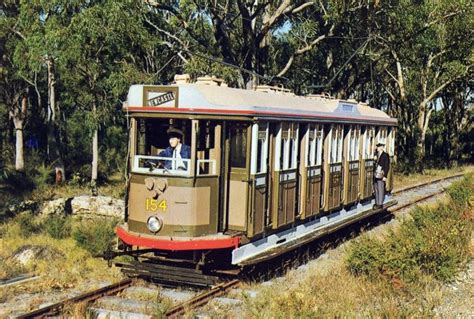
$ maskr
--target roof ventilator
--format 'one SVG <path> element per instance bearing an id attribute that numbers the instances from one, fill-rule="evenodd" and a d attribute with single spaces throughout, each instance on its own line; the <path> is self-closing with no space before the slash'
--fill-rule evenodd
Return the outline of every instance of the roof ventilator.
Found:
<path id="1" fill-rule="evenodd" d="M 272 93 L 276 94 L 289 95 L 294 95 L 294 93 L 289 89 L 287 89 L 282 86 L 276 86 L 262 85 L 258 85 L 255 90 L 258 92 Z"/>
<path id="2" fill-rule="evenodd" d="M 196 81 L 196 84 L 206 85 L 217 86 L 227 87 L 228 86 L 223 79 L 215 77 L 216 76 L 205 76 L 203 77 L 198 77 Z"/>

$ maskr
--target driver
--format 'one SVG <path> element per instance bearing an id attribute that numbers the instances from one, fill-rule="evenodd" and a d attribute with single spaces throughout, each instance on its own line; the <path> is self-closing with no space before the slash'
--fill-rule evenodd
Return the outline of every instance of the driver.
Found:
<path id="1" fill-rule="evenodd" d="M 171 170 L 187 170 L 187 163 L 181 159 L 190 159 L 191 155 L 191 147 L 182 143 L 183 132 L 176 128 L 170 127 L 167 131 L 169 138 L 169 142 L 170 146 L 165 149 L 158 154 L 159 157 L 171 158 L 175 160 L 164 160 L 164 168 Z"/>

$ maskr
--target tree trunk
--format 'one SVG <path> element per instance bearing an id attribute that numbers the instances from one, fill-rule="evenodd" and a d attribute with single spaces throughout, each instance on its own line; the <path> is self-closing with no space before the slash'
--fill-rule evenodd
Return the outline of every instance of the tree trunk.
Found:
<path id="1" fill-rule="evenodd" d="M 15 135 L 16 139 L 15 156 L 15 167 L 16 171 L 24 171 L 24 148 L 23 131 L 24 121 L 26 117 L 27 105 L 27 95 L 24 95 L 21 100 L 21 106 L 15 105 L 13 109 L 10 113 L 11 118 L 12 117 L 16 133 Z"/>
<path id="2" fill-rule="evenodd" d="M 23 123 L 21 123 L 20 128 L 16 127 L 18 125 L 15 125 L 16 134 L 16 148 L 15 167 L 16 171 L 24 171 L 24 162 L 23 133 Z"/>
<path id="3" fill-rule="evenodd" d="M 55 85 L 56 83 L 55 76 L 54 61 L 50 58 L 45 62 L 47 63 L 48 79 L 48 106 L 47 119 L 48 129 L 47 136 L 48 134 L 47 143 L 48 141 L 47 150 L 49 160 L 53 163 L 55 172 L 55 180 L 56 184 L 62 184 L 65 180 L 65 170 L 64 163 L 62 159 L 57 136 L 58 129 L 56 109 Z"/>
<path id="4" fill-rule="evenodd" d="M 93 195 L 97 195 L 97 188 L 98 166 L 98 128 L 97 125 L 94 129 L 92 143 L 92 170 L 91 183 L 92 193 Z M 96 118 L 97 108 L 95 103 L 94 101 L 93 108 L 94 119 Z"/>

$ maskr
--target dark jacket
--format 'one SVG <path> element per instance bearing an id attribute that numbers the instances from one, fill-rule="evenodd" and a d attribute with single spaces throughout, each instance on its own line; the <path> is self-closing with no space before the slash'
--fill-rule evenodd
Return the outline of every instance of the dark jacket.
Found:
<path id="1" fill-rule="evenodd" d="M 182 159 L 190 159 L 191 157 L 191 147 L 187 145 L 183 144 L 181 146 L 180 154 Z M 169 146 L 158 154 L 159 157 L 165 157 L 172 158 L 174 149 L 173 148 Z M 170 169 L 172 168 L 172 161 L 164 161 L 164 164 L 165 168 Z M 187 162 L 184 162 L 186 168 L 187 170 Z"/>
<path id="2" fill-rule="evenodd" d="M 387 177 L 390 167 L 390 158 L 388 154 L 384 151 L 378 156 L 378 157 L 376 165 L 380 165 L 382 168 L 384 173 L 384 177 Z"/>

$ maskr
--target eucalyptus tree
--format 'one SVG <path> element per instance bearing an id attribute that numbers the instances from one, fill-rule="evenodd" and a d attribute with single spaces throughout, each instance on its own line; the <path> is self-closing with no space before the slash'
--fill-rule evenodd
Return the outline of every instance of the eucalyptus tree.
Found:
<path id="1" fill-rule="evenodd" d="M 282 0 L 278 1 L 219 0 L 196 0 L 166 1 L 144 0 L 145 4 L 150 8 L 149 16 L 159 15 L 169 22 L 166 26 L 155 28 L 155 31 L 170 41 L 178 51 L 183 51 L 191 59 L 218 60 L 229 65 L 238 67 L 236 83 L 241 87 L 255 85 L 259 78 L 264 77 L 264 81 L 270 81 L 275 78 L 283 77 L 292 66 L 295 59 L 309 52 L 330 35 L 333 29 L 330 19 L 326 14 L 327 1 Z M 318 28 L 313 32 L 308 32 L 303 38 L 294 38 L 294 43 L 288 45 L 291 49 L 285 62 L 278 67 L 275 63 L 275 52 L 273 46 L 280 32 L 293 26 L 303 14 L 314 16 L 318 23 Z M 198 53 L 205 54 L 205 57 L 199 57 Z"/>
<path id="2" fill-rule="evenodd" d="M 13 122 L 15 131 L 15 169 L 18 171 L 23 171 L 25 166 L 24 159 L 24 137 L 23 132 L 25 123 L 27 119 L 28 103 L 28 84 L 19 74 L 16 69 L 14 55 L 15 51 L 25 39 L 16 29 L 19 18 L 18 1 L 5 1 L 0 6 L 0 46 L 2 53 L 0 57 L 0 103 L 6 106 L 10 118 Z"/>
<path id="3" fill-rule="evenodd" d="M 376 31 L 376 42 L 379 46 L 379 71 L 385 73 L 386 82 L 385 90 L 396 109 L 396 114 L 399 120 L 400 131 L 405 141 L 404 149 L 406 157 L 411 163 L 410 167 L 422 171 L 424 158 L 426 133 L 430 123 L 430 117 L 440 98 L 449 86 L 466 78 L 472 70 L 473 64 L 469 57 L 473 49 L 474 26 L 472 17 L 474 13 L 472 5 L 467 1 L 462 0 L 452 1 L 433 1 L 415 2 L 404 0 L 385 13 L 388 24 L 381 25 Z"/>
<path id="4" fill-rule="evenodd" d="M 118 1 L 108 0 L 98 2 L 83 1 L 83 7 L 73 18 L 69 27 L 65 30 L 66 40 L 62 53 L 64 57 L 64 67 L 69 70 L 63 74 L 63 80 L 69 96 L 68 100 L 76 105 L 79 110 L 87 114 L 87 119 L 84 125 L 84 132 L 89 133 L 92 140 L 92 162 L 91 183 L 94 187 L 98 177 L 99 159 L 99 131 L 101 127 L 108 124 L 121 109 L 121 100 L 132 82 L 148 82 L 153 81 L 155 75 L 147 73 L 147 67 L 158 61 L 144 61 L 139 57 L 146 57 L 153 40 L 148 34 L 141 17 L 141 5 L 131 0 L 122 0 Z"/>

